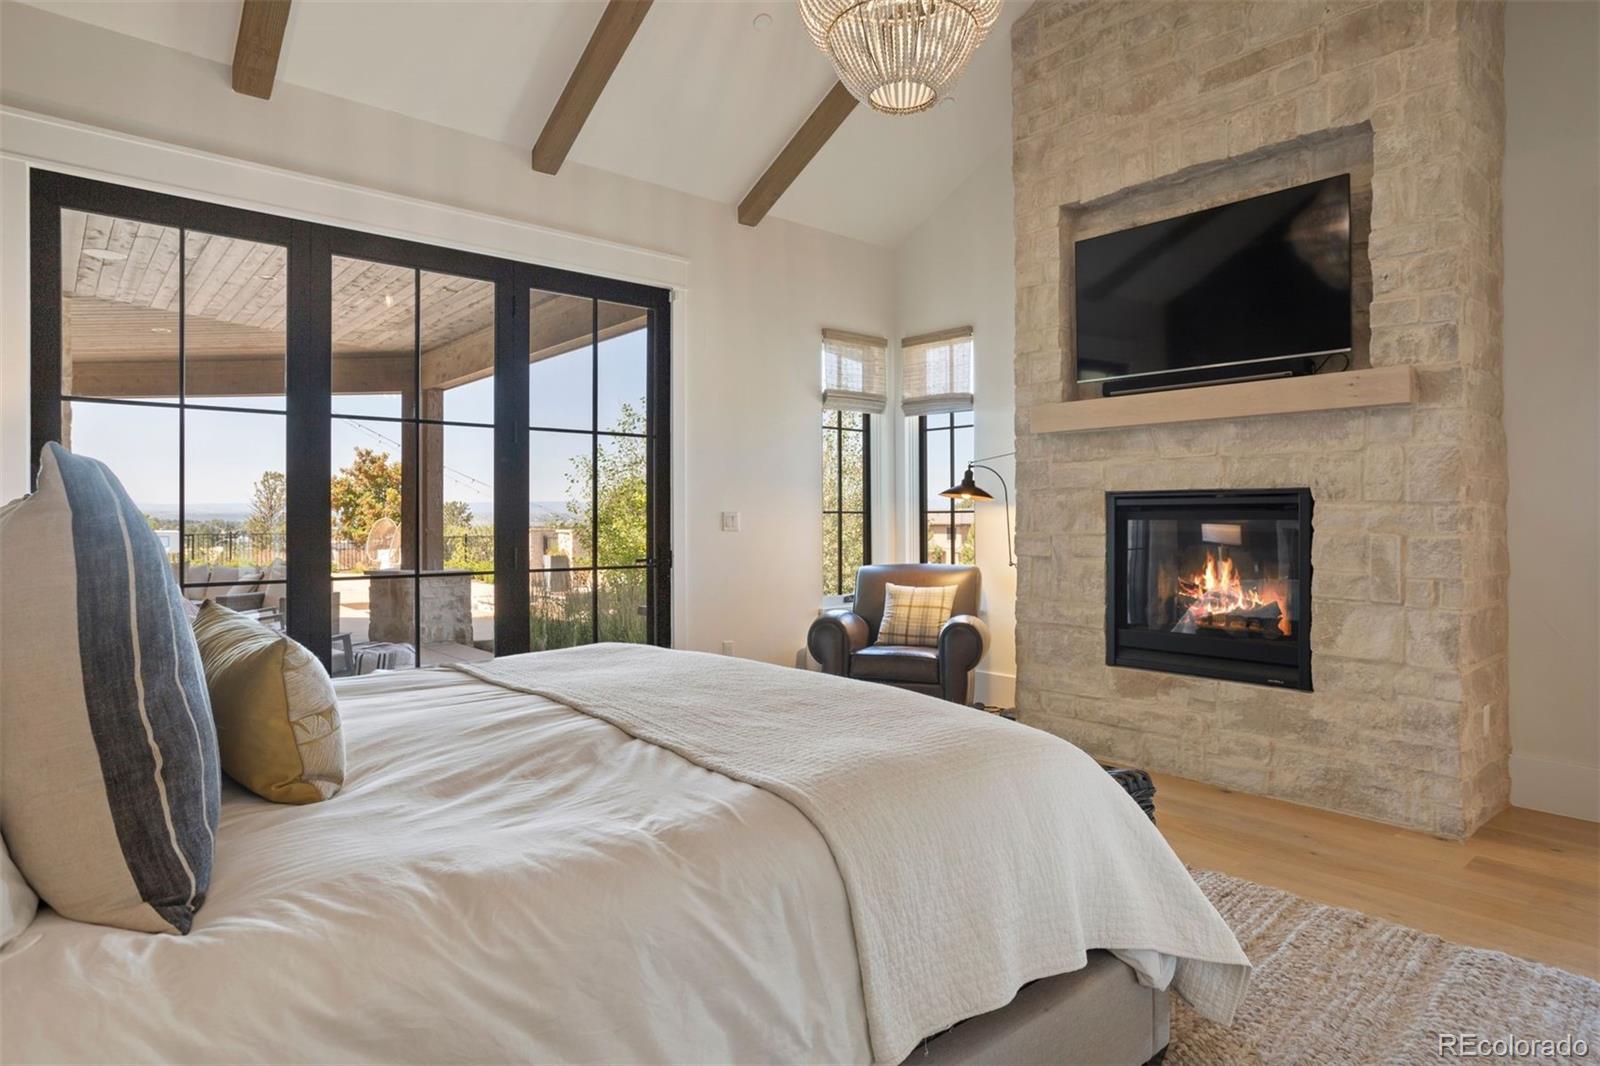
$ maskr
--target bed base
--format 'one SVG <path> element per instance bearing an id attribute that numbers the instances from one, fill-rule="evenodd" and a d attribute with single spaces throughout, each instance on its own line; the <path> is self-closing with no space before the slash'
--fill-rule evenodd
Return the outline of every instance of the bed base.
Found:
<path id="1" fill-rule="evenodd" d="M 1084 969 L 1036 981 L 1024 987 L 1007 1006 L 961 1023 L 923 1042 L 902 1066 L 976 1066 L 980 1064 L 1048 1064 L 1052 1066 L 1134 1066 L 1162 1060 L 1169 1039 L 1170 1017 L 1168 993 L 1140 985 L 1132 969 L 1105 951 L 1093 951 Z"/>

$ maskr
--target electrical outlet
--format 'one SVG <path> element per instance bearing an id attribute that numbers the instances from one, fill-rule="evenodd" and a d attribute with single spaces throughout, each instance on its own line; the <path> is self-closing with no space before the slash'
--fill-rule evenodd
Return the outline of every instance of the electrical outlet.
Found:
<path id="1" fill-rule="evenodd" d="M 739 512 L 735 511 L 725 511 L 721 513 L 721 530 L 726 533 L 736 533 L 740 532 L 741 524 L 741 517 Z"/>
<path id="2" fill-rule="evenodd" d="M 730 656 L 734 655 L 734 641 L 730 640 L 723 640 L 721 646 L 722 655 Z"/>

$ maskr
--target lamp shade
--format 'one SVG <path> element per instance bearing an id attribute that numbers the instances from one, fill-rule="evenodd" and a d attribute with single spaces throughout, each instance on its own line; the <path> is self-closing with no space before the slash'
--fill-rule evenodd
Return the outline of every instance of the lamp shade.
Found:
<path id="1" fill-rule="evenodd" d="M 968 466 L 962 480 L 959 484 L 941 492 L 940 497 L 965 500 L 992 500 L 993 496 L 975 484 L 972 467 Z"/>

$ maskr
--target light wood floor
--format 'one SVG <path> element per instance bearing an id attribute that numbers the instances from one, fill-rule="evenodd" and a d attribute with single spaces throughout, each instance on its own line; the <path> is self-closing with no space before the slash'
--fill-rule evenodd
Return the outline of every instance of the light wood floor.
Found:
<path id="1" fill-rule="evenodd" d="M 1515 808 L 1507 809 L 1463 843 L 1158 774 L 1156 806 L 1159 828 L 1185 863 L 1270 885 L 1313 899 L 1366 912 L 1465 944 L 1491 948 L 1600 978 L 1600 824 Z"/>

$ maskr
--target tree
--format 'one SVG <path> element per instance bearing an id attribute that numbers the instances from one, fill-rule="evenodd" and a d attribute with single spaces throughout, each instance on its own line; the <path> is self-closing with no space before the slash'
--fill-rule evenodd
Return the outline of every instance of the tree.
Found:
<path id="1" fill-rule="evenodd" d="M 253 486 L 249 514 L 243 527 L 253 540 L 261 540 L 264 546 L 271 543 L 271 538 L 282 534 L 286 526 L 286 482 L 284 473 L 275 471 L 265 471 Z"/>
<path id="2" fill-rule="evenodd" d="M 598 452 L 598 490 L 592 505 L 589 497 L 595 468 L 589 456 L 575 457 L 572 470 L 567 474 L 568 507 L 574 518 L 579 558 L 594 558 L 600 566 L 632 566 L 648 555 L 648 501 L 645 441 L 642 436 L 602 437 Z M 616 432 L 627 434 L 643 434 L 646 426 L 643 411 L 626 402 L 621 408 Z M 598 532 L 598 552 L 591 542 L 592 531 Z"/>
<path id="3" fill-rule="evenodd" d="M 374 522 L 386 517 L 400 522 L 403 478 L 400 462 L 391 460 L 387 452 L 357 446 L 353 462 L 342 469 L 331 479 L 331 500 L 334 522 L 334 536 L 340 539 L 364 542 Z"/>
<path id="4" fill-rule="evenodd" d="M 472 504 L 461 500 L 446 500 L 443 504 L 442 518 L 446 556 L 445 567 L 452 569 L 484 570 L 494 567 L 494 527 L 493 523 L 477 524 Z M 492 579 L 481 574 L 473 579 L 488 582 Z"/>
<path id="5" fill-rule="evenodd" d="M 567 475 L 568 508 L 573 517 L 577 559 L 594 559 L 599 566 L 634 566 L 648 555 L 648 490 L 645 439 L 641 436 L 600 436 L 597 451 L 598 466 L 587 455 L 575 458 Z M 647 582 L 642 569 L 598 573 L 598 633 L 602 641 L 643 642 L 649 634 L 643 608 L 647 600 Z M 534 617 L 536 646 L 555 647 L 590 641 L 587 591 L 568 593 L 557 617 Z M 623 404 L 615 431 L 622 434 L 644 434 L 646 422 L 641 406 Z M 598 480 L 593 501 L 589 492 Z"/>
<path id="6" fill-rule="evenodd" d="M 976 561 L 975 535 L 976 531 L 975 526 L 968 528 L 966 535 L 959 546 L 959 562 L 965 565 L 974 565 Z"/>
<path id="7" fill-rule="evenodd" d="M 446 500 L 443 506 L 443 526 L 447 531 L 452 530 L 466 531 L 473 528 L 475 521 L 475 517 L 472 506 L 468 502 L 460 500 Z"/>

